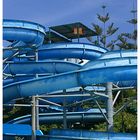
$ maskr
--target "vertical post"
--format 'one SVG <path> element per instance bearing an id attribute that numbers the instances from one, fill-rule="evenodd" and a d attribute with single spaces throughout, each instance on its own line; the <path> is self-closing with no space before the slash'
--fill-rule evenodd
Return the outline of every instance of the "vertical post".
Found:
<path id="1" fill-rule="evenodd" d="M 41 129 L 39 127 L 39 106 L 38 108 L 39 102 L 37 95 L 36 97 L 36 101 L 35 99 L 36 105 L 36 130 L 37 130 Z"/>
<path id="2" fill-rule="evenodd" d="M 39 127 L 39 122 L 38 113 L 39 111 L 37 106 L 38 104 L 38 102 L 35 96 L 32 96 L 32 140 L 36 140 L 36 131 Z M 37 63 L 38 59 L 38 52 L 36 48 L 35 53 L 35 60 Z M 36 74 L 36 78 L 38 78 L 38 74 Z"/>
<path id="3" fill-rule="evenodd" d="M 63 128 L 66 129 L 67 129 L 67 124 L 66 111 L 66 97 L 64 97 L 63 100 Z M 63 90 L 64 94 L 65 96 L 66 94 L 66 90 Z"/>
<path id="4" fill-rule="evenodd" d="M 32 140 L 36 140 L 36 122 L 35 115 L 36 117 L 35 113 L 36 111 L 35 104 L 35 96 L 32 96 Z"/>
<path id="5" fill-rule="evenodd" d="M 36 104 L 35 108 L 36 112 L 35 111 L 36 119 L 36 130 L 39 130 L 39 107 L 38 106 L 39 102 L 37 96 L 35 99 L 35 106 Z M 38 50 L 36 48 L 35 55 L 36 62 L 38 62 Z M 38 74 L 36 74 L 36 78 L 38 78 Z"/>
<path id="6" fill-rule="evenodd" d="M 107 127 L 108 131 L 111 132 L 113 131 L 113 102 L 112 89 L 112 82 L 108 82 L 106 85 L 106 94 L 107 94 L 109 98 L 107 100 L 107 115 L 109 123 Z"/>

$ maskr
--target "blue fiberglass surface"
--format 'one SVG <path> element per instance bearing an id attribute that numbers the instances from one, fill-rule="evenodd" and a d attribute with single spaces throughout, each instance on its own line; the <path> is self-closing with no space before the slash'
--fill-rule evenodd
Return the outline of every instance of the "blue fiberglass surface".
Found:
<path id="1" fill-rule="evenodd" d="M 111 132 L 113 133 L 103 132 L 96 132 L 81 130 L 75 130 L 65 129 L 67 130 L 61 129 L 54 129 L 50 131 L 49 134 L 49 135 L 56 136 L 66 136 L 70 138 L 72 136 L 78 139 L 79 137 L 79 139 L 81 138 L 85 139 L 84 138 L 87 140 L 89 139 L 94 140 L 98 139 L 101 140 L 136 140 L 136 134 L 130 133 L 115 133 Z M 62 139 L 60 138 L 56 139 L 58 140 Z"/>
<path id="2" fill-rule="evenodd" d="M 13 42 L 12 47 L 19 47 L 23 51 L 20 50 L 19 54 L 30 55 L 34 55 L 35 51 L 33 48 L 38 48 L 38 56 L 39 60 L 44 60 L 47 62 L 28 62 L 32 60 L 26 58 L 22 59 L 14 58 L 12 59 L 13 63 L 9 63 L 9 65 L 5 71 L 9 74 L 35 74 L 54 73 L 57 75 L 51 76 L 45 76 L 37 78 L 26 80 L 29 78 L 28 76 L 18 77 L 17 80 L 9 79 L 5 83 L 3 93 L 4 102 L 8 102 L 13 99 L 35 95 L 50 94 L 57 91 L 72 88 L 84 86 L 88 86 L 110 82 L 121 82 L 122 86 L 127 85 L 132 83 L 136 83 L 137 77 L 137 56 L 136 51 L 132 50 L 126 51 L 115 51 L 109 52 L 105 48 L 89 44 L 81 43 L 60 43 L 54 44 L 42 45 L 44 39 L 45 33 L 45 28 L 41 25 L 34 23 L 26 21 L 18 20 L 3 20 L 3 39 L 11 41 L 16 41 L 18 42 Z M 137 135 L 133 134 L 113 133 L 97 133 L 99 132 L 92 133 L 89 131 L 55 130 L 50 132 L 50 134 L 55 135 L 60 135 L 61 137 L 57 138 L 49 138 L 50 140 L 57 139 L 59 140 L 66 139 L 61 136 L 67 136 L 67 139 L 74 137 L 78 139 L 89 139 L 94 137 L 101 140 L 108 140 L 108 135 L 110 140 L 135 140 Z M 72 113 L 67 113 L 68 121 L 73 122 L 79 121 L 79 120 L 83 121 L 96 122 L 104 120 L 103 116 L 96 112 L 85 112 L 76 112 Z M 44 123 L 45 121 L 50 123 L 56 121 L 56 123 L 63 121 L 63 113 L 58 114 L 57 113 L 53 114 L 50 114 L 50 117 L 48 114 L 40 115 L 40 121 Z M 74 58 L 91 60 L 86 65 L 82 66 L 75 64 L 67 62 L 53 61 L 49 62 L 45 59 L 64 59 L 66 58 Z M 11 123 L 23 123 L 31 121 L 31 116 L 24 116 L 11 121 Z M 4 51 L 4 59 L 12 55 L 17 51 L 13 50 Z M 75 98 L 69 98 L 70 102 L 75 100 Z M 17 62 L 15 61 L 24 61 L 22 62 Z M 27 48 L 27 46 L 30 47 L 32 48 Z"/>
<path id="3" fill-rule="evenodd" d="M 92 110 L 91 112 L 81 111 L 83 112 L 67 112 L 67 121 L 70 122 L 75 122 L 80 121 L 80 122 L 85 120 L 87 122 L 95 122 L 102 121 L 100 122 L 104 121 L 104 117 L 102 115 L 98 109 L 98 111 L 96 110 L 97 111 Z M 62 123 L 63 121 L 63 114 L 62 112 L 60 113 L 43 113 L 39 114 L 39 119 L 40 123 L 45 123 L 45 122 L 50 124 L 51 123 Z M 25 116 L 19 117 L 8 122 L 6 123 L 11 124 L 15 124 L 30 123 L 31 121 L 31 115 L 27 115 Z M 105 113 L 105 110 L 102 111 Z"/>
<path id="4" fill-rule="evenodd" d="M 132 57 L 137 57 L 137 51 L 135 50 L 117 50 L 115 51 L 109 51 L 103 54 L 99 59 L 106 59 L 117 58 L 121 58 L 119 57 L 123 58 Z"/>
<path id="5" fill-rule="evenodd" d="M 31 135 L 32 133 L 32 129 L 30 125 L 20 124 L 4 124 L 3 127 L 3 134 L 7 135 L 11 135 L 9 134 L 14 135 Z M 44 134 L 40 131 L 42 130 L 38 131 L 35 133 L 38 135 L 42 135 Z"/>
<path id="6" fill-rule="evenodd" d="M 137 58 L 137 51 L 135 50 L 127 50 L 125 51 L 111 51 L 104 54 L 97 60 L 95 61 L 89 61 L 89 62 L 85 64 L 83 68 L 90 67 L 92 66 L 96 68 L 95 64 L 96 65 L 98 65 L 97 67 L 100 65 L 103 65 L 104 67 L 105 64 L 104 65 L 103 64 L 104 63 L 110 62 L 110 60 L 116 60 L 116 62 L 114 63 L 119 63 L 123 65 L 127 64 L 126 63 L 121 61 L 120 63 L 119 61 L 120 57 L 122 60 L 122 58 L 127 61 L 130 61 L 130 63 L 133 63 L 133 59 L 135 64 L 136 63 L 138 62 L 134 60 Z M 115 64 L 110 64 L 110 65 L 114 65 Z"/>
<path id="7" fill-rule="evenodd" d="M 136 59 L 135 59 L 134 63 L 130 63 L 127 61 L 126 60 L 126 64 L 122 66 L 120 62 L 119 64 L 118 62 L 116 66 L 115 60 L 109 60 L 115 65 L 113 66 L 109 64 L 111 63 L 105 63 L 107 64 L 103 67 L 93 68 L 88 68 L 76 71 L 64 73 L 65 74 L 60 74 L 53 76 L 49 76 L 32 80 L 28 80 L 24 82 L 18 82 L 14 84 L 11 84 L 7 86 L 4 86 L 4 101 L 8 101 L 14 98 L 15 97 L 20 97 L 31 96 L 35 94 L 42 94 L 54 91 L 70 88 L 77 87 L 81 85 L 89 85 L 93 84 L 104 83 L 109 81 L 112 82 L 123 81 L 127 81 L 136 80 L 137 78 L 137 68 Z M 14 94 L 10 95 L 11 91 L 12 90 Z M 123 59 L 122 59 L 119 60 L 121 63 L 121 60 L 123 61 Z"/>
<path id="8" fill-rule="evenodd" d="M 38 50 L 38 54 L 39 60 L 45 59 L 56 58 L 64 59 L 65 58 L 77 58 L 81 59 L 94 60 L 94 59 L 99 57 L 104 53 L 108 51 L 105 48 L 94 46 L 90 44 L 86 44 L 70 43 L 66 44 L 62 43 L 62 44 L 53 45 L 52 43 L 52 47 L 48 46 L 49 45 L 44 45 L 44 47 L 42 47 L 42 48 Z"/>
<path id="9" fill-rule="evenodd" d="M 105 53 L 109 50 L 103 47 L 99 46 L 97 46 L 92 44 L 86 43 L 79 43 L 81 42 L 77 43 L 75 42 L 71 42 L 69 43 L 55 43 L 43 45 L 39 47 L 39 50 L 44 49 L 48 49 L 63 48 L 70 48 L 68 47 L 73 48 L 75 48 L 75 46 L 78 48 L 80 48 L 93 49 L 100 52 Z"/>
<path id="10" fill-rule="evenodd" d="M 22 41 L 28 44 L 39 46 L 40 45 L 43 43 L 45 32 L 45 28 L 43 26 L 36 23 L 28 22 L 29 21 L 15 20 L 4 20 L 3 23 L 3 39 L 5 40 L 9 40 L 14 41 L 12 40 Z"/>
<path id="11" fill-rule="evenodd" d="M 82 67 L 81 65 L 70 62 L 61 61 L 57 60 L 51 60 L 53 61 L 33 62 L 15 62 L 9 63 L 9 64 L 5 70 L 4 72 L 10 74 L 35 74 L 52 73 L 56 74 L 59 73 L 63 73 L 65 72 L 77 70 L 81 68 Z"/>
<path id="12" fill-rule="evenodd" d="M 17 50 L 4 50 L 3 53 L 3 59 L 4 59 L 13 55 L 16 51 Z M 21 41 L 14 41 L 11 45 L 10 43 L 10 47 L 14 47 L 13 48 L 18 46 L 23 47 L 27 46 L 25 45 L 27 44 Z M 5 48 L 6 48 L 6 47 L 5 46 Z"/>

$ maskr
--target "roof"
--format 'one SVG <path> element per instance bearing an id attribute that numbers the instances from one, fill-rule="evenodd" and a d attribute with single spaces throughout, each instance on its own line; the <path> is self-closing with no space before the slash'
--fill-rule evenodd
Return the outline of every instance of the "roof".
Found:
<path id="1" fill-rule="evenodd" d="M 46 34 L 44 40 L 44 44 L 50 43 L 48 42 L 51 41 L 52 43 L 63 42 L 70 42 L 70 40 L 69 39 L 58 34 L 54 32 L 51 31 L 49 32 L 50 31 L 46 32 Z"/>
<path id="2" fill-rule="evenodd" d="M 86 37 L 93 36 L 97 36 L 97 33 L 90 29 L 86 26 L 83 24 L 79 22 L 77 22 L 75 23 L 62 25 L 49 27 L 50 29 L 70 39 L 73 39 Z"/>

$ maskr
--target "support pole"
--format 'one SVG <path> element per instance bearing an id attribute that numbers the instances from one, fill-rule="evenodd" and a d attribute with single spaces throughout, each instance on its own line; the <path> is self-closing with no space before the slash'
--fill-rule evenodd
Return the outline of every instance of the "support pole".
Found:
<path id="1" fill-rule="evenodd" d="M 32 140 L 36 140 L 36 120 L 35 118 L 36 114 L 35 116 L 36 112 L 35 101 L 35 96 L 32 96 Z"/>
<path id="2" fill-rule="evenodd" d="M 35 117 L 36 125 L 36 130 L 39 130 L 39 106 L 38 108 L 39 102 L 37 95 L 35 98 L 35 106 L 36 104 L 35 109 L 35 116 L 36 118 Z M 38 62 L 38 50 L 36 48 L 35 55 L 35 61 Z M 38 74 L 36 74 L 36 78 L 38 78 Z"/>
<path id="3" fill-rule="evenodd" d="M 36 130 L 40 130 L 39 123 L 39 101 L 37 95 L 35 99 L 37 100 L 35 100 L 36 104 Z"/>
<path id="4" fill-rule="evenodd" d="M 3 60 L 3 64 L 4 63 L 10 59 L 18 55 L 19 53 L 19 51 L 16 51 L 15 53 L 8 57 Z"/>
<path id="5" fill-rule="evenodd" d="M 106 85 L 106 94 L 107 94 L 109 98 L 107 100 L 107 115 L 109 123 L 107 127 L 107 130 L 110 132 L 114 131 L 113 130 L 113 102 L 112 89 L 112 82 L 108 82 Z"/>
<path id="6" fill-rule="evenodd" d="M 113 101 L 113 107 L 115 105 L 116 101 L 118 98 L 121 92 L 122 91 L 118 91 Z"/>
<path id="7" fill-rule="evenodd" d="M 102 109 L 97 100 L 94 100 L 98 107 L 103 116 L 109 125 L 109 123 L 108 119 Z"/>
<path id="8" fill-rule="evenodd" d="M 38 105 L 38 100 L 37 102 L 38 98 L 36 101 L 36 97 L 34 96 L 32 96 L 32 140 L 36 140 L 36 131 L 39 126 L 39 121 L 38 114 L 39 116 L 38 112 L 39 113 L 38 109 L 40 109 L 36 106 Z M 38 52 L 36 48 L 35 53 L 35 60 L 37 63 L 38 59 Z M 36 78 L 38 78 L 38 74 L 36 74 Z"/>
<path id="9" fill-rule="evenodd" d="M 66 129 L 67 129 L 67 124 L 66 111 L 66 97 L 64 97 L 63 102 L 63 128 Z M 66 94 L 66 90 L 63 90 L 64 94 Z"/>

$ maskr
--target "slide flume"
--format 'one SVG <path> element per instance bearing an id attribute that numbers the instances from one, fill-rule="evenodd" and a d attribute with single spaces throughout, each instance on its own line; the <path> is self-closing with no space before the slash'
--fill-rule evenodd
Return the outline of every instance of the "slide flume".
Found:
<path id="1" fill-rule="evenodd" d="M 85 43 L 63 43 L 49 44 L 45 45 L 43 44 L 45 33 L 45 28 L 39 24 L 26 21 L 18 20 L 3 20 L 3 39 L 6 40 L 11 41 L 12 45 L 4 48 L 4 74 L 9 76 L 14 75 L 15 79 L 11 76 L 11 78 L 8 77 L 4 82 L 3 93 L 3 102 L 6 103 L 12 100 L 17 98 L 33 96 L 35 95 L 52 94 L 52 92 L 78 87 L 93 86 L 91 85 L 101 84 L 109 82 L 120 82 L 128 84 L 132 82 L 136 83 L 137 79 L 137 55 L 135 50 L 123 51 L 113 51 L 109 52 L 106 48 L 101 47 Z M 67 114 L 68 121 L 73 121 L 75 122 L 81 120 L 89 121 L 94 119 L 94 121 L 101 121 L 105 119 L 99 114 L 94 114 L 90 113 L 84 114 L 84 112 L 73 112 Z M 69 139 L 68 133 L 72 135 L 74 139 L 79 139 L 79 131 L 73 133 L 72 130 L 51 130 L 49 138 L 44 138 L 49 140 L 53 139 L 52 134 L 58 139 Z M 114 136 L 117 140 L 122 139 L 126 139 L 135 140 L 137 135 L 121 134 L 115 134 L 109 133 L 109 140 L 114 140 Z M 82 65 L 64 61 L 64 59 L 68 59 L 70 58 L 80 59 L 83 60 L 83 59 L 90 60 L 84 65 Z M 49 122 L 56 120 L 56 123 L 58 123 L 56 113 L 51 115 L 51 120 L 46 116 L 49 114 L 45 114 L 39 119 L 43 122 Z M 24 123 L 30 121 L 30 116 L 24 116 L 11 121 L 11 123 Z M 82 135 L 81 139 L 88 139 L 90 133 L 92 137 L 96 137 L 97 131 L 92 136 L 92 133 L 88 131 L 89 132 L 81 132 L 87 136 Z M 34 61 L 34 59 L 30 59 L 36 52 L 38 53 L 38 61 Z M 63 113 L 58 113 L 58 120 L 62 121 L 63 117 Z M 43 76 L 35 77 L 36 74 L 41 74 Z M 21 75 L 21 78 L 16 79 L 17 75 Z M 100 133 L 103 134 L 104 140 L 106 139 L 106 134 Z M 98 134 L 97 139 L 102 139 Z M 44 139 L 42 136 L 38 136 L 43 140 Z M 18 54 L 21 58 L 16 57 Z"/>

